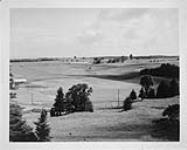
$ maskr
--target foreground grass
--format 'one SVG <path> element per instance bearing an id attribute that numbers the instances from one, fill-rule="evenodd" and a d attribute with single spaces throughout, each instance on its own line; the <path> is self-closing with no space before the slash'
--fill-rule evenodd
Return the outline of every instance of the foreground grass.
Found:
<path id="1" fill-rule="evenodd" d="M 122 111 L 119 109 L 100 109 L 96 110 L 92 113 L 86 112 L 75 113 L 59 117 L 49 117 L 48 120 L 50 124 L 51 130 L 52 141 L 169 141 L 174 139 L 167 138 L 163 135 L 159 134 L 159 136 L 155 136 L 159 131 L 154 128 L 153 120 L 162 118 L 162 111 L 170 104 L 174 104 L 179 102 L 179 97 L 173 97 L 175 98 L 157 99 L 148 99 L 141 102 L 134 103 L 132 110 L 126 111 Z M 24 118 L 30 118 L 30 124 L 39 113 L 26 113 Z"/>

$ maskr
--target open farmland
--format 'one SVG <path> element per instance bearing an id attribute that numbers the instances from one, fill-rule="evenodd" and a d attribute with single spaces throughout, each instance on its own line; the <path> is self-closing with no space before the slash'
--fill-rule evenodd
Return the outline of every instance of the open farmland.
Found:
<path id="1" fill-rule="evenodd" d="M 156 141 L 161 140 L 151 136 L 152 119 L 161 118 L 162 111 L 170 104 L 179 103 L 179 97 L 163 99 L 148 99 L 142 102 L 133 103 L 133 109 L 127 112 L 123 112 L 118 109 L 110 109 L 117 106 L 118 106 L 118 88 L 119 90 L 119 94 L 120 106 L 122 106 L 122 102 L 129 94 L 132 89 L 138 92 L 140 90 L 138 71 L 143 68 L 150 68 L 160 66 L 159 62 L 152 63 L 143 61 L 138 63 L 134 62 L 130 63 L 108 64 L 102 64 L 94 65 L 87 63 L 64 63 L 60 61 L 47 61 L 45 62 L 21 62 L 11 63 L 11 71 L 16 78 L 25 78 L 28 82 L 22 85 L 16 90 L 17 96 L 14 100 L 24 108 L 24 118 L 26 118 L 31 125 L 39 116 L 37 109 L 45 108 L 49 109 L 53 105 L 57 89 L 61 86 L 64 90 L 65 93 L 72 85 L 80 83 L 86 83 L 93 88 L 93 92 L 90 97 L 90 99 L 93 103 L 94 109 L 93 113 L 84 112 L 80 113 L 74 113 L 69 115 L 58 117 L 48 118 L 50 124 L 51 130 L 52 141 L 130 141 Z M 115 76 L 122 76 L 125 78 L 115 78 Z M 113 78 L 107 78 L 107 76 L 113 76 Z M 129 76 L 133 73 L 133 77 Z M 156 81 L 161 79 L 157 79 Z"/>

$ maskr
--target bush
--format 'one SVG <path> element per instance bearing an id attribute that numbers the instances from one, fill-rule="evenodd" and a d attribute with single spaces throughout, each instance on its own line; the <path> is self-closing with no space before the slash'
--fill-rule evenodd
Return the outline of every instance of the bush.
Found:
<path id="1" fill-rule="evenodd" d="M 135 89 L 133 89 L 130 94 L 129 97 L 133 100 L 137 98 L 136 92 L 133 90 Z"/>
<path id="2" fill-rule="evenodd" d="M 50 130 L 49 126 L 47 122 L 47 111 L 44 109 L 42 109 L 40 118 L 39 118 L 37 122 L 34 122 L 35 126 L 36 124 L 36 128 L 35 132 L 37 136 L 38 140 L 39 141 L 41 142 L 50 141 L 50 137 L 49 136 Z"/>
<path id="3" fill-rule="evenodd" d="M 131 106 L 133 101 L 130 97 L 127 97 L 124 101 L 123 108 L 125 111 L 129 110 L 133 107 Z"/>
<path id="4" fill-rule="evenodd" d="M 10 104 L 10 118 L 9 135 L 9 140 L 15 142 L 26 142 L 31 141 L 29 142 L 37 141 L 37 138 L 34 133 L 32 128 L 25 123 L 27 122 L 22 119 L 22 114 L 21 107 L 18 105 L 14 104 Z"/>
<path id="5" fill-rule="evenodd" d="M 91 107 L 91 101 L 89 100 L 89 96 L 90 96 L 92 92 L 92 88 L 87 85 L 88 84 L 79 84 L 72 86 L 66 94 L 66 109 L 68 112 L 83 111 L 88 111 L 92 109 L 90 108 L 88 107 Z M 92 108 L 93 110 L 93 105 Z"/>

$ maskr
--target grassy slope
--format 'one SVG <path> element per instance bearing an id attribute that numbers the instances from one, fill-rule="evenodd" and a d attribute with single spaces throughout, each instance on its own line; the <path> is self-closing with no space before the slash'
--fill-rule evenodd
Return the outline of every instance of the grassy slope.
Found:
<path id="1" fill-rule="evenodd" d="M 59 84 L 65 86 L 69 87 L 75 82 L 87 82 L 93 85 L 95 90 L 92 98 L 95 108 L 95 113 L 76 113 L 65 116 L 54 118 L 49 118 L 49 122 L 51 127 L 51 136 L 53 137 L 52 141 L 85 141 L 83 140 L 92 141 L 139 141 L 156 141 L 161 139 L 156 139 L 151 136 L 152 124 L 152 120 L 161 117 L 161 114 L 164 108 L 173 103 L 179 103 L 179 97 L 164 99 L 154 99 L 146 100 L 140 103 L 133 103 L 133 109 L 127 112 L 122 112 L 116 109 L 97 109 L 100 104 L 98 100 L 103 100 L 103 106 L 110 103 L 110 100 L 116 92 L 112 93 L 113 89 L 120 87 L 124 87 L 123 92 L 123 96 L 124 98 L 135 85 L 137 89 L 139 86 L 135 84 L 126 84 L 127 81 L 137 83 L 139 82 L 139 77 L 128 79 L 124 79 L 117 78 L 118 81 L 111 81 L 116 80 L 116 76 L 132 74 L 131 73 L 142 67 L 155 67 L 159 65 L 159 63 L 150 63 L 128 64 L 111 64 L 91 65 L 92 70 L 88 70 L 89 64 L 62 64 L 59 62 L 52 62 L 44 63 L 26 63 L 16 64 L 12 69 L 14 75 L 27 78 L 29 82 L 28 85 L 37 85 L 39 88 L 30 88 L 30 91 L 35 92 L 35 97 L 39 100 L 43 99 L 41 105 L 32 105 L 28 104 L 30 108 L 41 108 L 42 106 L 48 99 L 52 102 Z M 28 111 L 23 116 L 28 120 L 30 124 L 39 117 L 39 113 L 32 113 Z M 24 88 L 17 90 L 18 96 L 17 101 L 20 101 L 23 94 L 22 101 L 27 101 L 26 92 L 28 89 Z M 94 78 L 92 77 L 85 78 L 85 75 L 94 76 L 104 76 L 105 79 Z M 49 93 L 53 94 L 50 97 L 46 97 Z M 73 78 L 65 77 L 71 75 Z M 77 77 L 77 75 L 84 75 L 81 77 Z M 124 84 L 119 81 L 125 81 Z M 40 96 L 36 94 L 40 92 Z M 110 76 L 110 81 L 109 78 L 105 76 Z M 43 86 L 46 88 L 41 88 Z"/>
<path id="2" fill-rule="evenodd" d="M 151 136 L 153 132 L 152 127 L 152 120 L 162 117 L 162 111 L 170 104 L 174 104 L 179 102 L 179 97 L 172 97 L 174 98 L 158 99 L 148 99 L 141 102 L 133 103 L 132 110 L 127 111 L 122 111 L 118 109 L 98 110 L 92 113 L 86 112 L 79 113 L 75 113 L 68 115 L 59 117 L 47 118 L 50 124 L 51 130 L 52 141 L 163 141 L 168 139 L 158 139 Z M 26 118 L 30 118 L 31 122 L 40 115 L 37 113 L 28 113 L 23 116 Z"/>

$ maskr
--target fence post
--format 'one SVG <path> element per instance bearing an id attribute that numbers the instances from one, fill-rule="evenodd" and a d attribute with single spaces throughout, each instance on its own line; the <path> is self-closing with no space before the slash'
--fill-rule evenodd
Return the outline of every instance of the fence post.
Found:
<path id="1" fill-rule="evenodd" d="M 119 88 L 118 90 L 118 108 L 119 106 Z"/>

